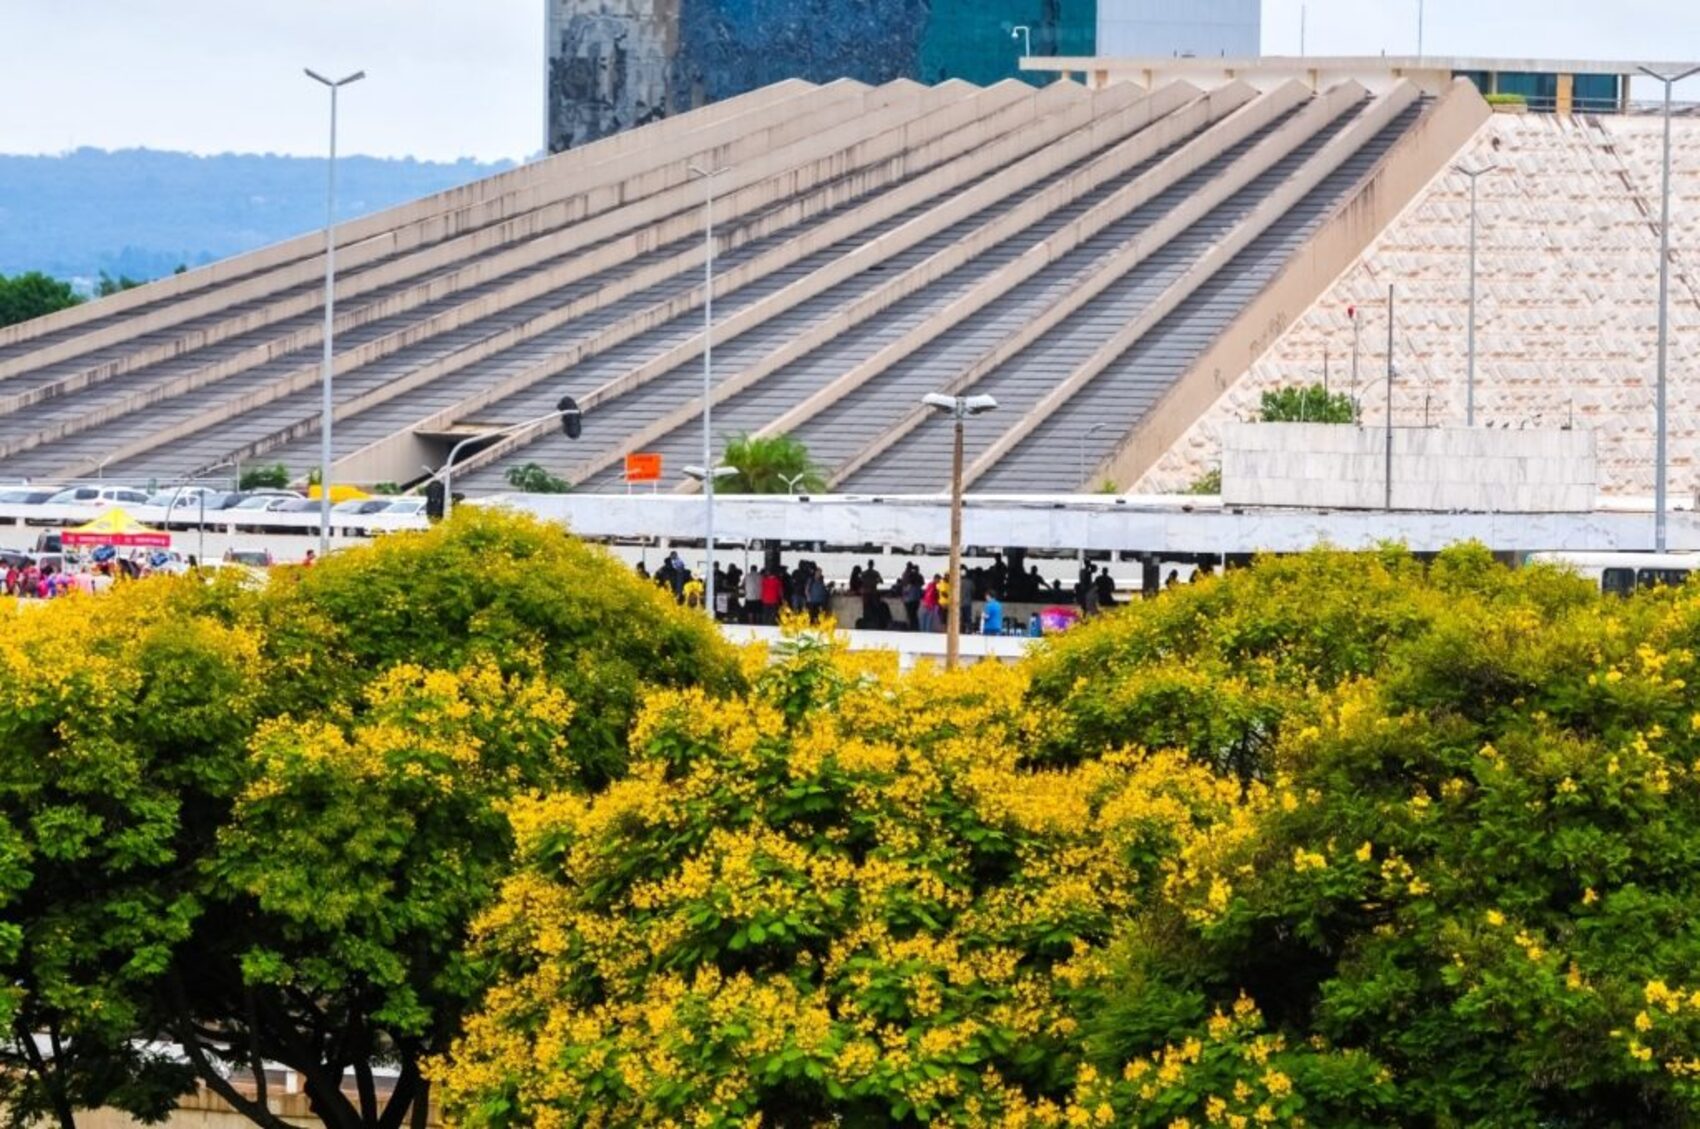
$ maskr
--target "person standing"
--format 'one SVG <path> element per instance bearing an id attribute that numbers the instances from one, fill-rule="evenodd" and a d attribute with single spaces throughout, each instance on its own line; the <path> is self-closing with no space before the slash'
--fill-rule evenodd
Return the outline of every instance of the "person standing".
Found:
<path id="1" fill-rule="evenodd" d="M 1004 625 L 1002 604 L 995 589 L 988 592 L 986 598 L 982 616 L 982 630 L 983 634 L 990 636 L 1003 634 Z"/>
<path id="2" fill-rule="evenodd" d="M 937 632 L 939 625 L 940 594 L 939 590 L 940 578 L 936 573 L 924 588 L 920 604 L 920 630 L 929 633 Z"/>
<path id="3" fill-rule="evenodd" d="M 889 609 L 886 604 L 881 587 L 883 579 L 871 559 L 861 576 L 864 627 L 874 630 L 883 630 L 889 626 Z"/>
<path id="4" fill-rule="evenodd" d="M 760 598 L 763 624 L 774 625 L 778 623 L 780 606 L 784 595 L 783 583 L 777 571 L 771 568 L 764 570 L 761 581 Z"/>
<path id="5" fill-rule="evenodd" d="M 763 577 L 761 572 L 752 567 L 744 576 L 743 583 L 745 622 L 754 624 L 760 621 L 763 589 Z"/>
<path id="6" fill-rule="evenodd" d="M 920 630 L 919 612 L 923 593 L 920 573 L 911 565 L 902 576 L 901 597 L 909 630 L 913 632 Z"/>
<path id="7" fill-rule="evenodd" d="M 828 595 L 823 573 L 819 565 L 815 565 L 810 572 L 807 584 L 807 606 L 811 621 L 819 623 L 825 616 Z"/>

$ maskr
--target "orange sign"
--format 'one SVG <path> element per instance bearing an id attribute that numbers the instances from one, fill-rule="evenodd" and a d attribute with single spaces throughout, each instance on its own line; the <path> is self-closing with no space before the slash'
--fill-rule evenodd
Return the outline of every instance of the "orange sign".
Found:
<path id="1" fill-rule="evenodd" d="M 662 478 L 662 456 L 658 453 L 633 453 L 625 456 L 625 478 L 628 483 L 657 482 Z"/>

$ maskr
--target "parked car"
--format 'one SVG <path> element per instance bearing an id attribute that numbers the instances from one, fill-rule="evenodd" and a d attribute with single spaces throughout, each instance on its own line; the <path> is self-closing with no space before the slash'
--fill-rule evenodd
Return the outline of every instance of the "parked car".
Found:
<path id="1" fill-rule="evenodd" d="M 424 512 L 425 498 L 401 498 L 389 502 L 380 512 L 386 515 L 413 516 Z"/>
<path id="2" fill-rule="evenodd" d="M 229 508 L 226 515 L 238 530 L 257 532 L 263 531 L 266 527 L 262 522 L 246 520 L 275 510 L 292 501 L 299 500 L 295 497 L 272 495 L 259 495 L 245 498 Z"/>
<path id="3" fill-rule="evenodd" d="M 35 506 L 43 504 L 57 492 L 55 489 L 45 488 L 18 487 L 0 491 L 0 506 Z M 0 523 L 9 524 L 16 524 L 19 519 L 10 517 L 0 517 Z"/>
<path id="4" fill-rule="evenodd" d="M 48 505 L 71 505 L 88 506 L 99 509 L 115 505 L 134 506 L 147 505 L 149 496 L 142 490 L 120 486 L 78 486 L 59 491 L 47 500 Z"/>

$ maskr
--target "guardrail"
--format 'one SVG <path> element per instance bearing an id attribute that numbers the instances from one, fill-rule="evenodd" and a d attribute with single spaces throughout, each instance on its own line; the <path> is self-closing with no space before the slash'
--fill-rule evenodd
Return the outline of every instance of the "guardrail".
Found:
<path id="1" fill-rule="evenodd" d="M 228 509 L 203 512 L 195 504 L 183 503 L 170 508 L 170 527 L 233 533 L 258 527 L 265 532 L 287 535 L 317 536 L 321 517 L 317 511 L 289 513 Z M 74 505 L 34 505 L 0 504 L 0 525 L 68 527 L 87 523 L 103 512 L 102 508 Z M 425 515 L 332 514 L 332 531 L 354 530 L 364 535 L 428 528 Z M 165 529 L 168 507 L 141 505 L 123 507 L 127 513 L 143 524 Z"/>

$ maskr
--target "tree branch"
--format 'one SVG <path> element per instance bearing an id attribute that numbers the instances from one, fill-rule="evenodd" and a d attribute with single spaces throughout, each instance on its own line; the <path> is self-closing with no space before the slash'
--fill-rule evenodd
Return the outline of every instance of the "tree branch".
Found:
<path id="1" fill-rule="evenodd" d="M 359 1098 L 362 1123 L 366 1126 L 372 1126 L 376 1123 L 378 1115 L 375 1086 L 369 1056 L 365 1054 L 356 1054 L 353 1064 Z"/>
<path id="2" fill-rule="evenodd" d="M 378 1123 L 377 1129 L 400 1129 L 410 1107 L 415 1105 L 421 1081 L 415 1058 L 409 1054 L 404 1057 L 401 1070 L 395 1086 L 390 1095 Z"/>
<path id="3" fill-rule="evenodd" d="M 264 1129 L 295 1129 L 289 1123 L 274 1115 L 267 1109 L 244 1097 L 208 1059 L 189 1015 L 187 999 L 179 977 L 174 972 L 170 977 L 171 1008 L 180 1044 L 199 1078 L 216 1094 L 249 1120 Z"/>
<path id="4" fill-rule="evenodd" d="M 34 1034 L 20 1016 L 13 1029 L 31 1069 L 36 1076 L 54 1111 L 55 1116 L 62 1129 L 76 1129 L 75 1112 L 71 1107 L 61 1085 L 51 1071 L 60 1069 L 56 1050 L 54 1067 L 49 1068 L 36 1043 Z M 53 1044 L 57 1049 L 58 1041 L 54 1033 Z"/>
<path id="5" fill-rule="evenodd" d="M 430 1084 L 429 1080 L 421 1078 L 418 1083 L 417 1092 L 413 1100 L 411 1129 L 427 1129 L 429 1120 L 429 1112 Z"/>
<path id="6" fill-rule="evenodd" d="M 263 1058 L 259 1052 L 258 1033 L 259 1027 L 255 994 L 251 986 L 244 985 L 244 996 L 248 1018 L 249 1036 L 248 1041 L 251 1067 L 255 1080 L 257 1105 L 262 1109 L 269 1110 L 268 1091 L 268 1083 Z"/>

